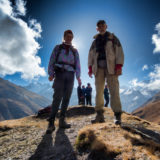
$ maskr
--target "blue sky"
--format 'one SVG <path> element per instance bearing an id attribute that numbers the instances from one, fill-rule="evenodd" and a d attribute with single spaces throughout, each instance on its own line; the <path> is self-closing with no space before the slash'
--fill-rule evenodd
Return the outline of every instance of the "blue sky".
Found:
<path id="1" fill-rule="evenodd" d="M 5 79 L 11 80 L 14 83 L 21 85 L 25 85 L 33 81 L 48 82 L 47 69 L 49 60 L 52 50 L 56 44 L 60 44 L 62 42 L 63 32 L 67 29 L 71 29 L 74 34 L 74 39 L 73 43 L 78 49 L 80 56 L 82 75 L 82 83 L 86 85 L 89 81 L 94 87 L 94 78 L 90 79 L 87 74 L 88 72 L 87 64 L 88 52 L 93 39 L 92 37 L 97 33 L 96 28 L 96 22 L 100 19 L 104 19 L 108 25 L 108 31 L 112 32 L 120 39 L 125 55 L 125 61 L 123 69 L 123 75 L 119 77 L 121 86 L 124 85 L 130 85 L 130 81 L 137 79 L 137 84 L 141 81 L 151 79 L 150 73 L 159 73 L 159 68 L 157 72 L 155 67 L 156 63 L 158 65 L 160 61 L 160 50 L 158 49 L 156 53 L 152 53 L 159 43 L 160 32 L 159 27 L 155 30 L 156 25 L 160 24 L 160 1 L 156 0 L 91 0 L 42 0 L 31 0 L 25 1 L 19 0 L 14 3 L 10 3 L 10 6 L 17 9 L 15 18 L 20 19 L 40 35 L 36 37 L 34 34 L 34 40 L 39 44 L 40 48 L 37 47 L 33 55 L 37 56 L 41 59 L 41 63 L 38 63 L 37 71 L 32 75 L 27 75 L 30 70 L 35 68 L 33 67 L 22 76 L 23 72 L 25 72 L 24 65 L 20 71 L 14 64 L 14 71 L 10 71 L 6 65 L 1 67 L 5 72 L 0 71 L 0 75 Z M 158 37 L 154 45 L 152 42 L 152 37 L 154 34 Z M 0 50 L 2 55 L 6 54 L 4 50 Z M 30 22 L 34 19 L 35 20 L 32 27 Z M 42 70 L 39 68 L 42 68 L 45 73 L 41 74 Z M 8 14 L 9 16 L 13 18 L 13 14 Z M 11 35 L 7 37 L 10 42 Z M 142 70 L 144 65 L 147 65 L 144 70 Z M 5 33 L 9 33 L 10 29 L 7 30 Z M 2 10 L 4 14 L 7 14 L 4 10 Z M 75 86 L 78 84 L 75 80 Z M 0 24 L 4 22 L 1 20 Z M 28 54 L 24 52 L 23 55 Z M 38 28 L 36 24 L 39 24 Z M 17 45 L 17 51 L 19 46 Z M 38 76 L 40 78 L 34 78 Z M 20 38 L 15 37 L 19 40 Z M 35 41 L 33 44 L 36 45 Z M 9 28 L 10 23 L 8 23 Z M 38 61 L 36 57 L 36 62 Z"/>

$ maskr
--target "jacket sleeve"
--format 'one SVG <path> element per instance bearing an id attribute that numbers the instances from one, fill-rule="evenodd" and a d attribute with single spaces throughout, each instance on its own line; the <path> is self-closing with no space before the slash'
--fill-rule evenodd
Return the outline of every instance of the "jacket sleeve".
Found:
<path id="1" fill-rule="evenodd" d="M 77 79 L 80 78 L 81 74 L 81 68 L 79 54 L 77 50 L 76 51 L 76 77 Z"/>
<path id="2" fill-rule="evenodd" d="M 58 47 L 59 49 L 58 45 L 56 46 L 54 47 L 56 48 L 54 48 L 50 57 L 49 63 L 48 66 L 48 75 L 50 76 L 54 76 L 54 66 L 56 55 L 58 51 Z"/>
<path id="3" fill-rule="evenodd" d="M 115 48 L 116 58 L 116 64 L 122 64 L 123 66 L 124 62 L 124 54 L 122 46 L 118 38 L 116 36 L 116 44 Z"/>
<path id="4" fill-rule="evenodd" d="M 92 44 L 89 51 L 88 58 L 88 67 L 93 65 L 93 51 L 95 47 L 95 39 L 92 43 Z"/>

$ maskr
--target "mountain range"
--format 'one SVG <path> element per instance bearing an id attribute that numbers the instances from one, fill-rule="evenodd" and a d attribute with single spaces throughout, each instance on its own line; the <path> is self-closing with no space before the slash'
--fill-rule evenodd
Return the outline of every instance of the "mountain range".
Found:
<path id="1" fill-rule="evenodd" d="M 157 90 L 143 90 L 139 88 L 135 88 L 126 86 L 122 86 L 120 89 L 120 93 L 121 101 L 123 108 L 123 110 L 130 113 L 134 110 L 141 106 L 142 105 L 158 92 Z M 51 100 L 52 102 L 53 93 L 52 84 L 46 83 L 41 84 L 43 83 L 35 82 L 37 83 L 31 83 L 27 86 L 25 86 L 23 87 L 29 90 L 45 97 Z M 73 90 L 69 105 L 71 106 L 76 105 L 78 104 L 77 91 L 77 90 L 74 86 Z M 96 92 L 93 88 L 92 95 L 92 104 L 95 105 L 95 98 Z"/>
<path id="2" fill-rule="evenodd" d="M 149 121 L 156 122 L 159 124 L 160 124 L 160 92 L 159 92 L 156 94 L 145 103 L 141 106 L 132 112 L 132 114 L 140 117 L 141 118 L 145 119 Z"/>
<path id="3" fill-rule="evenodd" d="M 52 102 L 48 99 L 26 89 L 20 86 L 18 86 L 8 81 L 1 78 L 0 79 L 0 120 L 14 119 L 19 118 L 36 113 L 39 109 L 45 107 L 51 103 Z"/>

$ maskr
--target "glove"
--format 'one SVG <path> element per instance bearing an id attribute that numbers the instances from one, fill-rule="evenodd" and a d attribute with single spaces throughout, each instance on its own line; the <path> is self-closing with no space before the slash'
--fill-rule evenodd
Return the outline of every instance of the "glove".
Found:
<path id="1" fill-rule="evenodd" d="M 92 73 L 93 75 L 92 70 L 92 66 L 89 66 L 88 70 L 89 69 L 88 75 L 90 75 L 88 76 L 92 78 Z"/>

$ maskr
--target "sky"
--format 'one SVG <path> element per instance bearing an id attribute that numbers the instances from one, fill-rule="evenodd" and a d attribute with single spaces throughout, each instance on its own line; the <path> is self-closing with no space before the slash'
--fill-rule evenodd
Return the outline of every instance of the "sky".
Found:
<path id="1" fill-rule="evenodd" d="M 48 83 L 48 72 L 47 74 L 49 60 L 53 49 L 55 45 L 62 43 L 63 34 L 65 30 L 70 29 L 73 31 L 74 35 L 73 44 L 78 50 L 80 56 L 81 70 L 81 76 L 82 82 L 85 86 L 89 81 L 93 87 L 94 85 L 94 77 L 89 79 L 87 65 L 89 48 L 93 40 L 93 36 L 97 33 L 96 28 L 96 24 L 98 20 L 102 19 L 106 21 L 108 26 L 107 30 L 115 34 L 119 39 L 122 45 L 125 57 L 123 69 L 123 75 L 119 77 L 120 86 L 129 86 L 146 88 L 151 89 L 155 89 L 159 87 L 160 81 L 160 6 L 160 0 L 10 0 L 0 0 L 0 77 L 10 81 L 18 85 L 26 85 L 32 82 Z M 77 85 L 77 81 L 75 81 L 75 88 Z"/>

